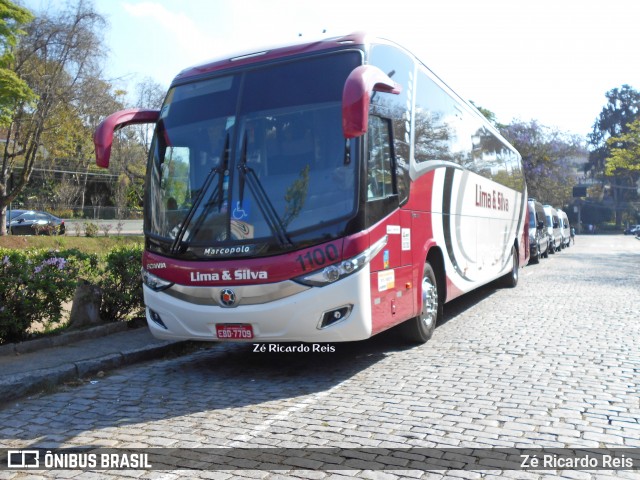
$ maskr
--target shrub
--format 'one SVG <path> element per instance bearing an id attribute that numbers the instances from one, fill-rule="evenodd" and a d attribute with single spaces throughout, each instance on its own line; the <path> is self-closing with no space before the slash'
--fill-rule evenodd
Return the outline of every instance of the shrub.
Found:
<path id="1" fill-rule="evenodd" d="M 100 315 L 103 321 L 128 319 L 133 317 L 142 316 L 144 310 L 142 285 L 140 275 L 141 258 L 143 249 L 141 245 L 119 247 L 109 252 L 105 258 L 105 269 L 99 284 L 102 290 L 102 302 L 100 310 Z"/>
<path id="2" fill-rule="evenodd" d="M 59 228 L 57 225 L 49 224 L 40 225 L 35 223 L 32 227 L 36 235 L 57 235 L 59 232 Z"/>
<path id="3" fill-rule="evenodd" d="M 103 292 L 100 314 L 103 321 L 119 321 L 143 315 L 144 309 L 140 272 L 142 245 L 117 247 L 102 257 L 75 249 L 57 251 L 37 250 L 29 251 L 6 249 L 0 249 L 0 343 L 21 341 L 27 338 L 30 327 L 36 322 L 44 322 L 45 331 L 62 320 L 63 304 L 72 299 L 79 279 L 83 279 L 94 285 L 98 285 Z"/>
<path id="4" fill-rule="evenodd" d="M 109 233 L 109 231 L 114 227 L 110 224 L 102 224 L 100 227 L 100 231 L 102 231 L 105 237 L 107 237 Z"/>
<path id="5" fill-rule="evenodd" d="M 74 213 L 73 209 L 69 209 L 69 208 L 64 209 L 60 208 L 62 209 L 52 209 L 48 210 L 49 212 L 58 217 L 64 219 L 69 219 L 74 217 Z"/>
<path id="6" fill-rule="evenodd" d="M 83 225 L 85 236 L 89 237 L 93 237 L 97 236 L 99 230 L 99 226 L 95 223 L 91 222 L 84 222 Z"/>
<path id="7" fill-rule="evenodd" d="M 27 331 L 33 322 L 42 321 L 49 325 L 59 322 L 62 317 L 62 304 L 71 298 L 75 288 L 79 265 L 76 259 L 69 261 L 57 252 L 39 251 L 26 252 L 1 249 L 0 254 L 0 331 L 0 342 L 13 342 L 23 340 L 27 335 Z"/>

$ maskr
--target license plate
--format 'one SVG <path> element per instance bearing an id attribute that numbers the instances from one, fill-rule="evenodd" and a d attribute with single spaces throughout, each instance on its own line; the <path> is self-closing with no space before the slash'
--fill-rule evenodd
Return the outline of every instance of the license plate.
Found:
<path id="1" fill-rule="evenodd" d="M 253 339 L 253 330 L 251 324 L 216 324 L 216 335 L 218 339 L 234 340 L 239 339 Z"/>

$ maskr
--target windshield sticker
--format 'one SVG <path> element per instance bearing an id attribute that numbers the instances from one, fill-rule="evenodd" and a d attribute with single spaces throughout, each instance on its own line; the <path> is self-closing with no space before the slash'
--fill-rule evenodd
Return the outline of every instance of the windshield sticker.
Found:
<path id="1" fill-rule="evenodd" d="M 158 118 L 162 119 L 166 118 L 168 116 L 170 108 L 170 104 L 167 104 L 163 106 L 160 113 L 160 117 Z"/>
<path id="2" fill-rule="evenodd" d="M 395 277 L 394 270 L 386 270 L 378 272 L 378 291 L 384 291 L 392 289 L 395 287 Z"/>
<path id="3" fill-rule="evenodd" d="M 231 232 L 232 238 L 241 239 L 250 239 L 254 238 L 254 226 L 246 222 L 239 220 L 231 220 Z"/>
<path id="4" fill-rule="evenodd" d="M 232 212 L 232 218 L 235 220 L 242 220 L 250 216 L 250 203 L 247 198 L 242 201 L 242 205 L 240 201 L 236 201 L 236 205 Z"/>
<path id="5" fill-rule="evenodd" d="M 411 248 L 411 232 L 409 228 L 403 228 L 401 234 L 401 247 L 402 251 L 409 251 Z"/>

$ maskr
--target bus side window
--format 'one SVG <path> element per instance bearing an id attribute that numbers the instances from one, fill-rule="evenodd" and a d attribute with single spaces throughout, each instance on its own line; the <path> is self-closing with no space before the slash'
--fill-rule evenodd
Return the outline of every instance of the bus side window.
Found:
<path id="1" fill-rule="evenodd" d="M 384 198 L 394 194 L 392 170 L 391 129 L 391 124 L 389 120 L 371 114 L 369 118 L 368 135 L 368 149 L 369 155 L 367 165 L 367 196 L 368 200 L 372 200 Z"/>
<path id="2" fill-rule="evenodd" d="M 398 195 L 399 204 L 402 204 L 408 200 L 410 179 L 409 172 L 411 128 L 410 120 L 413 101 L 415 64 L 413 58 L 403 50 L 394 46 L 385 44 L 376 44 L 371 46 L 368 63 L 379 68 L 402 87 L 402 91 L 397 95 L 377 92 L 372 96 L 370 114 L 390 119 L 390 123 L 392 143 L 391 147 L 395 180 L 394 193 Z"/>

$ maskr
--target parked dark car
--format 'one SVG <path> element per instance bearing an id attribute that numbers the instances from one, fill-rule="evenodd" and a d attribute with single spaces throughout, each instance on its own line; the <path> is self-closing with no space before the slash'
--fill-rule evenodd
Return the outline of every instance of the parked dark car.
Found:
<path id="1" fill-rule="evenodd" d="M 65 234 L 65 225 L 63 220 L 47 212 L 28 210 L 12 210 L 8 212 L 7 221 L 7 229 L 11 234 L 18 235 L 58 234 Z"/>
<path id="2" fill-rule="evenodd" d="M 624 230 L 624 234 L 627 235 L 638 235 L 636 234 L 640 233 L 640 225 L 632 225 L 630 226 Z"/>
<path id="3" fill-rule="evenodd" d="M 546 258 L 549 256 L 550 241 L 547 232 L 547 221 L 542 204 L 534 199 L 529 199 L 528 203 L 529 215 L 529 234 L 530 256 L 529 263 L 533 264 L 538 263 L 541 257 Z"/>

